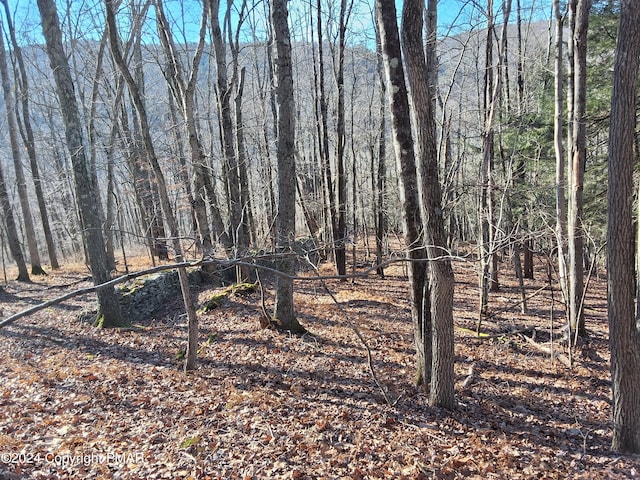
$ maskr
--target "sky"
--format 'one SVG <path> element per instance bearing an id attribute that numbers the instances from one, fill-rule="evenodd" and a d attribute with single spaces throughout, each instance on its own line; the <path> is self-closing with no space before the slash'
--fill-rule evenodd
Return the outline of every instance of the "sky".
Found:
<path id="1" fill-rule="evenodd" d="M 481 28 L 486 19 L 486 1 L 478 0 L 439 0 L 438 13 L 439 36 L 453 35 L 472 29 Z M 104 25 L 102 12 L 104 8 L 102 0 L 58 0 L 59 15 L 62 19 L 68 4 L 71 9 L 71 21 L 67 22 L 63 29 L 66 33 L 70 32 L 79 37 L 88 36 L 98 38 Z M 196 39 L 201 12 L 201 2 L 197 0 L 164 0 L 165 9 L 170 17 L 175 19 L 174 31 L 178 41 L 184 38 L 191 40 Z M 17 27 L 19 40 L 22 44 L 43 43 L 36 0 L 9 0 L 9 5 L 14 17 L 14 22 Z M 372 12 L 373 8 L 373 0 L 354 0 L 354 9 L 350 23 L 350 43 L 371 45 L 374 37 Z M 316 5 L 314 0 L 291 0 L 289 4 L 291 28 L 294 39 L 303 40 L 309 35 L 308 19 L 309 4 Z M 521 0 L 523 20 L 548 18 L 550 10 L 550 0 Z M 248 0 L 249 5 L 256 3 L 251 9 L 253 16 L 247 26 L 258 35 L 263 35 L 265 27 L 264 12 L 265 8 L 261 0 Z M 501 21 L 501 0 L 495 0 L 497 21 Z M 150 21 L 146 32 L 150 39 L 154 34 L 154 22 Z M 326 6 L 331 1 L 336 12 L 339 5 L 337 0 L 322 0 Z M 402 7 L 402 0 L 396 0 L 396 6 L 399 15 Z M 331 32 L 331 25 L 327 22 L 326 30 Z M 515 10 L 510 16 L 515 22 Z M 236 5 L 240 5 L 240 0 L 235 0 Z M 226 3 L 221 0 L 222 9 Z M 247 33 L 248 38 L 254 33 Z M 516 2 L 512 2 L 514 10 Z"/>

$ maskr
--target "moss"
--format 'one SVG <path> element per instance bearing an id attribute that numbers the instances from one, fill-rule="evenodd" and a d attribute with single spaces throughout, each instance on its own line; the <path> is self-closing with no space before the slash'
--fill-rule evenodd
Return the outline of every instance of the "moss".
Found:
<path id="1" fill-rule="evenodd" d="M 200 313 L 205 313 L 213 310 L 221 306 L 225 298 L 232 295 L 251 293 L 255 292 L 256 288 L 256 284 L 252 283 L 237 283 L 229 286 L 220 291 L 213 294 L 203 305 L 199 310 Z"/>
<path id="2" fill-rule="evenodd" d="M 104 328 L 105 318 L 104 314 L 100 313 L 98 314 L 97 314 L 95 319 L 94 322 L 94 326 L 98 328 Z"/>
<path id="3" fill-rule="evenodd" d="M 124 318 L 117 322 L 109 321 L 102 312 L 98 312 L 95 317 L 95 320 L 93 321 L 93 325 L 98 328 L 114 328 L 112 327 L 121 328 L 131 328 L 131 324 L 124 319 Z"/>
<path id="4" fill-rule="evenodd" d="M 217 308 L 221 305 L 223 300 L 228 296 L 228 293 L 223 292 L 212 295 L 199 310 L 202 314 L 203 313 L 211 311 Z"/>

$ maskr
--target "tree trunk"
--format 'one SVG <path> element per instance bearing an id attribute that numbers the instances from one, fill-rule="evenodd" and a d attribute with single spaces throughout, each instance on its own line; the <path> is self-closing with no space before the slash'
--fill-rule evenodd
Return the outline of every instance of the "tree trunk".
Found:
<path id="1" fill-rule="evenodd" d="M 0 214 L 4 219 L 9 247 L 12 256 L 18 268 L 18 276 L 16 280 L 26 282 L 30 281 L 29 275 L 18 236 L 15 220 L 11 204 L 9 198 L 1 166 L 0 167 Z"/>
<path id="2" fill-rule="evenodd" d="M 236 82 L 235 68 L 231 79 L 228 78 L 226 47 L 220 26 L 219 18 L 220 14 L 219 10 L 220 4 L 219 0 L 208 0 L 207 5 L 209 10 L 211 37 L 216 65 L 216 73 L 217 77 L 216 90 L 220 128 L 222 139 L 223 163 L 223 171 L 226 182 L 226 189 L 230 215 L 230 223 L 228 233 L 229 238 L 233 239 L 236 257 L 245 255 L 248 244 L 244 234 L 245 230 L 242 224 L 242 205 L 240 181 L 238 166 L 238 160 L 234 138 L 234 130 L 231 105 L 231 94 Z"/>
<path id="3" fill-rule="evenodd" d="M 425 233 L 429 263 L 429 286 L 432 327 L 432 354 L 430 396 L 429 404 L 451 409 L 455 407 L 455 398 L 453 306 L 454 278 L 450 260 L 439 258 L 447 254 L 447 237 L 444 226 L 444 219 L 441 206 L 441 187 L 439 177 L 434 105 L 429 79 L 429 72 L 423 51 L 423 18 L 424 4 L 423 0 L 405 0 L 402 15 L 402 44 L 406 63 L 416 140 L 414 143 L 418 166 L 425 220 Z"/>
<path id="4" fill-rule="evenodd" d="M 293 251 L 293 243 L 295 239 L 295 201 L 296 179 L 295 144 L 295 111 L 290 33 L 288 23 L 287 0 L 273 0 L 271 6 L 271 24 L 274 42 L 274 70 L 277 107 L 277 133 L 278 195 L 277 234 L 277 252 L 283 255 L 279 260 L 279 270 L 288 275 L 294 275 L 294 259 L 290 256 Z M 282 328 L 297 333 L 305 332 L 295 316 L 293 293 L 293 280 L 279 275 L 276 284 L 275 319 Z"/>
<path id="5" fill-rule="evenodd" d="M 206 187 L 211 183 L 209 171 L 206 165 L 206 156 L 201 142 L 196 119 L 194 115 L 196 110 L 195 103 L 196 83 L 204 47 L 208 10 L 203 7 L 198 43 L 191 64 L 191 69 L 186 80 L 179 59 L 176 55 L 176 49 L 168 22 L 165 16 L 162 1 L 157 1 L 156 6 L 158 29 L 160 38 L 168 64 L 167 69 L 169 73 L 167 77 L 174 100 L 180 107 L 180 111 L 185 122 L 186 133 L 189 143 L 193 172 L 195 196 L 193 205 L 204 258 L 209 257 L 213 252 L 213 245 L 206 208 L 209 191 L 214 190 Z M 230 253 L 232 244 L 220 220 L 216 229 L 226 250 Z M 215 196 L 209 200 L 214 218 L 220 219 L 220 213 Z"/>
<path id="6" fill-rule="evenodd" d="M 329 225 L 330 234 L 327 243 L 331 243 L 337 270 L 339 275 L 338 265 L 341 263 L 338 241 L 340 237 L 340 233 L 338 225 L 338 213 L 336 203 L 334 180 L 331 168 L 331 160 L 329 147 L 328 104 L 326 97 L 325 79 L 324 50 L 323 44 L 324 40 L 323 29 L 322 4 L 321 0 L 316 0 L 317 22 L 318 61 L 317 80 L 317 104 L 319 108 L 318 137 L 318 143 L 323 172 L 324 186 L 323 195 L 326 199 L 325 208 L 327 212 L 326 219 Z"/>
<path id="7" fill-rule="evenodd" d="M 72 161 L 77 204 L 80 214 L 88 257 L 94 284 L 98 285 L 107 282 L 110 278 L 100 217 L 95 200 L 97 193 L 88 168 L 82 134 L 79 111 L 69 66 L 63 47 L 62 36 L 54 0 L 38 0 L 43 32 L 46 42 L 48 54 L 55 81 L 61 111 L 65 127 L 67 147 Z M 118 300 L 112 287 L 98 290 L 99 314 L 97 323 L 103 327 L 124 325 L 126 323 L 122 317 Z"/>
<path id="8" fill-rule="evenodd" d="M 38 166 L 35 147 L 35 141 L 31 121 L 31 117 L 29 103 L 29 89 L 28 78 L 22 54 L 22 50 L 17 41 L 10 11 L 7 0 L 1 0 L 4 6 L 5 13 L 5 17 L 7 21 L 11 42 L 18 66 L 19 76 L 16 81 L 20 98 L 22 118 L 18 115 L 18 124 L 22 123 L 23 139 L 30 162 L 31 174 L 33 182 L 46 244 L 47 246 L 50 264 L 53 270 L 59 269 L 59 265 L 52 233 L 51 229 Z"/>
<path id="9" fill-rule="evenodd" d="M 111 0 L 105 0 L 107 22 L 112 55 L 128 86 L 137 113 L 144 146 L 153 170 L 164 215 L 167 221 L 172 239 L 172 244 L 175 254 L 175 259 L 177 263 L 184 261 L 177 223 L 170 202 L 164 175 L 158 162 L 150 132 L 146 110 L 141 97 L 138 85 L 129 70 L 121 54 L 113 4 Z M 190 293 L 187 272 L 185 267 L 179 267 L 177 270 L 188 321 L 188 338 L 184 369 L 186 371 L 195 369 L 196 365 L 198 341 L 198 323 L 193 300 Z"/>
<path id="10" fill-rule="evenodd" d="M 571 158 L 569 165 L 569 178 L 568 243 L 569 264 L 568 268 L 569 284 L 569 308 L 570 330 L 573 342 L 576 334 L 583 337 L 587 334 L 584 321 L 583 295 L 584 285 L 584 258 L 583 203 L 584 177 L 586 161 L 586 111 L 587 41 L 588 19 L 591 0 L 573 0 L 572 4 L 575 12 L 575 28 L 573 32 L 574 56 L 573 60 L 574 70 L 572 143 Z"/>
<path id="11" fill-rule="evenodd" d="M 347 228 L 346 222 L 347 208 L 347 187 L 345 167 L 346 138 L 345 113 L 344 72 L 345 38 L 348 18 L 347 1 L 341 0 L 338 27 L 338 53 L 336 77 L 337 99 L 336 124 L 336 169 L 337 191 L 337 230 L 334 236 L 335 248 L 335 261 L 338 275 L 346 275 L 346 250 Z"/>
<path id="12" fill-rule="evenodd" d="M 496 252 L 494 252 L 494 236 L 495 228 L 493 224 L 493 188 L 494 184 L 493 173 L 494 151 L 494 120 L 497 109 L 497 102 L 499 91 L 498 86 L 494 84 L 493 47 L 494 26 L 493 21 L 493 0 L 489 0 L 487 7 L 488 23 L 485 50 L 484 99 L 484 125 L 481 169 L 480 174 L 481 187 L 479 221 L 480 231 L 478 237 L 480 244 L 479 252 L 480 258 L 480 275 L 479 279 L 480 299 L 479 311 L 480 315 L 486 314 L 488 310 L 489 291 L 495 289 L 493 279 L 493 271 L 492 267 Z"/>
<path id="13" fill-rule="evenodd" d="M 26 181 L 22 165 L 21 154 L 21 149 L 18 139 L 18 129 L 15 112 L 17 106 L 13 97 L 10 78 L 7 66 L 6 50 L 4 43 L 4 35 L 0 35 L 0 75 L 4 97 L 10 143 L 15 172 L 19 200 L 21 207 L 31 266 L 31 274 L 36 275 L 42 275 L 47 273 L 42 269 L 34 225 L 29 202 Z"/>
<path id="14" fill-rule="evenodd" d="M 555 22 L 555 52 L 554 75 L 554 102 L 555 106 L 554 123 L 554 143 L 556 162 L 556 230 L 559 285 L 566 305 L 568 300 L 567 281 L 567 210 L 565 189 L 566 185 L 566 155 L 564 146 L 563 109 L 564 96 L 563 91 L 564 78 L 563 57 L 563 45 L 564 17 L 560 9 L 560 0 L 553 0 L 553 7 Z"/>
<path id="15" fill-rule="evenodd" d="M 423 225 L 421 216 L 420 195 L 411 129 L 409 103 L 403 67 L 395 4 L 392 0 L 376 0 L 376 20 L 380 34 L 383 57 L 388 88 L 391 113 L 393 142 L 400 175 L 400 186 L 405 244 L 408 257 L 412 260 L 409 265 L 409 277 L 411 296 L 412 315 L 416 353 L 416 375 L 415 380 L 417 385 L 427 385 L 431 382 L 432 342 L 431 300 L 427 276 L 428 272 L 427 252 L 422 239 Z"/>
<path id="16" fill-rule="evenodd" d="M 376 270 L 377 274 L 384 278 L 384 269 L 381 265 L 383 261 L 383 257 L 384 243 L 387 232 L 386 218 L 385 214 L 386 176 L 386 110 L 385 105 L 387 93 L 386 88 L 386 83 L 384 77 L 384 67 L 382 61 L 382 56 L 379 32 L 376 30 L 377 73 L 379 85 L 379 110 L 380 120 L 377 157 L 378 157 L 377 173 L 375 177 L 375 187 L 374 210 L 376 218 L 375 224 L 376 230 L 376 260 L 378 267 Z M 372 177 L 376 171 L 372 164 Z"/>
<path id="17" fill-rule="evenodd" d="M 614 69 L 609 148 L 608 205 L 607 257 L 608 263 L 608 311 L 610 338 L 613 403 L 613 431 L 612 448 L 623 453 L 640 454 L 640 333 L 634 314 L 634 301 L 639 302 L 640 298 L 634 298 L 634 255 L 638 254 L 634 249 L 633 200 L 634 195 L 633 175 L 636 158 L 634 144 L 636 120 L 637 92 L 640 52 L 640 3 L 634 0 L 622 0 Z"/>

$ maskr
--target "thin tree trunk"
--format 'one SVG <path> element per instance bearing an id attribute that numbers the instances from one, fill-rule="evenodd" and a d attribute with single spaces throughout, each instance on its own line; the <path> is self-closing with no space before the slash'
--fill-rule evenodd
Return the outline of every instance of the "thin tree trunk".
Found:
<path id="1" fill-rule="evenodd" d="M 384 76 L 384 69 L 379 32 L 376 28 L 377 73 L 379 86 L 379 112 L 380 120 L 378 146 L 378 160 L 376 180 L 376 198 L 374 199 L 376 216 L 376 261 L 379 266 L 376 271 L 378 275 L 384 278 L 384 269 L 381 265 L 383 260 L 384 241 L 387 233 L 387 225 L 385 213 L 386 179 L 386 110 L 385 105 L 387 93 L 386 88 L 386 82 Z M 374 173 L 374 169 L 372 166 L 372 176 Z"/>
<path id="2" fill-rule="evenodd" d="M 590 0 L 573 0 L 572 4 L 575 9 L 575 29 L 573 33 L 574 53 L 573 125 L 571 159 L 569 165 L 569 180 L 570 184 L 568 217 L 569 291 L 569 297 L 570 329 L 573 341 L 576 334 L 582 337 L 586 336 L 586 329 L 584 321 L 583 295 L 584 285 L 584 260 L 583 201 L 584 175 L 586 160 L 586 91 L 587 35 Z"/>
<path id="3" fill-rule="evenodd" d="M 405 244 L 408 257 L 412 260 L 409 265 L 409 276 L 416 357 L 416 375 L 415 380 L 417 385 L 427 385 L 431 382 L 432 344 L 431 300 L 428 281 L 427 253 L 422 235 L 424 229 L 421 216 L 420 195 L 411 128 L 409 103 L 403 67 L 395 4 L 392 0 L 376 0 L 376 20 L 380 34 L 391 113 L 393 142 L 400 175 L 400 186 Z"/>
<path id="4" fill-rule="evenodd" d="M 326 209 L 328 206 L 328 221 L 330 228 L 330 241 L 332 245 L 336 266 L 339 264 L 337 247 L 337 243 L 340 236 L 338 225 L 338 214 L 337 210 L 333 175 L 331 169 L 331 163 L 329 147 L 328 107 L 328 103 L 326 99 L 324 53 L 323 43 L 324 43 L 323 29 L 322 8 L 321 0 L 317 0 L 316 4 L 317 16 L 318 60 L 318 78 L 317 82 L 318 94 L 317 102 L 320 110 L 320 120 L 317 125 L 320 130 L 320 135 L 318 135 L 318 142 L 320 154 L 322 161 L 325 187 L 324 191 L 324 195 L 328 201 L 328 205 L 324 204 Z"/>
<path id="5" fill-rule="evenodd" d="M 4 28 L 0 28 L 0 75 L 5 103 L 5 109 L 7 120 L 10 143 L 15 172 L 19 200 L 21 207 L 31 266 L 31 274 L 36 275 L 42 275 L 46 273 L 42 268 L 31 210 L 28 198 L 27 186 L 21 159 L 21 149 L 18 139 L 18 128 L 15 114 L 16 106 L 13 96 L 7 64 L 6 52 L 3 32 Z M 0 27 L 4 26 L 0 21 Z"/>
<path id="6" fill-rule="evenodd" d="M 220 0 L 207 0 L 207 6 L 209 12 L 211 36 L 216 66 L 217 81 L 216 86 L 216 93 L 218 105 L 218 110 L 222 140 L 223 162 L 223 172 L 225 177 L 227 196 L 230 212 L 230 222 L 228 235 L 233 241 L 235 249 L 235 257 L 246 254 L 247 242 L 242 225 L 242 206 L 240 179 L 238 168 L 238 160 L 234 138 L 234 131 L 231 104 L 231 94 L 236 82 L 235 68 L 231 80 L 228 76 L 226 48 L 220 26 L 219 17 Z"/>
<path id="7" fill-rule="evenodd" d="M 18 125 L 22 124 L 23 139 L 30 162 L 31 174 L 33 182 L 46 244 L 50 263 L 53 270 L 59 269 L 59 265 L 52 233 L 41 181 L 37 159 L 35 145 L 35 141 L 31 121 L 29 102 L 29 84 L 21 48 L 18 43 L 16 37 L 11 14 L 7 0 L 1 0 L 4 6 L 6 20 L 14 53 L 18 66 L 19 76 L 16 81 L 20 98 L 22 117 L 17 115 Z"/>
<path id="8" fill-rule="evenodd" d="M 0 214 L 4 219 L 9 247 L 12 256 L 18 268 L 18 281 L 29 282 L 30 280 L 28 271 L 22 251 L 18 235 L 12 207 L 9 198 L 1 166 L 0 169 Z"/>
<path id="9" fill-rule="evenodd" d="M 496 253 L 494 249 L 493 200 L 493 187 L 494 183 L 493 174 L 494 148 L 494 119 L 496 114 L 499 89 L 494 83 L 493 46 L 494 25 L 493 20 L 493 0 L 489 0 L 487 7 L 488 23 L 485 50 L 484 99 L 484 113 L 483 152 L 480 176 L 481 185 L 479 221 L 480 230 L 479 234 L 480 276 L 479 280 L 480 294 L 480 302 L 479 311 L 480 315 L 486 314 L 488 310 L 489 291 L 494 289 L 492 263 Z"/>
<path id="10" fill-rule="evenodd" d="M 172 244 L 175 254 L 175 259 L 178 264 L 184 260 L 177 223 L 169 199 L 164 175 L 158 162 L 150 132 L 146 111 L 136 81 L 132 76 L 121 54 L 112 0 L 105 0 L 106 10 L 106 16 L 112 53 L 115 62 L 122 74 L 129 88 L 137 113 L 145 149 L 154 172 L 163 212 L 167 221 L 172 239 Z M 186 268 L 181 267 L 177 270 L 188 321 L 188 338 L 184 369 L 186 371 L 195 369 L 196 365 L 198 341 L 198 323 L 193 300 L 190 293 Z"/>
<path id="11" fill-rule="evenodd" d="M 347 185 L 345 167 L 346 137 L 345 114 L 344 71 L 344 62 L 346 43 L 346 31 L 350 8 L 347 8 L 347 0 L 341 0 L 338 27 L 338 55 L 336 77 L 337 98 L 336 115 L 336 170 L 337 192 L 337 230 L 334 236 L 336 268 L 338 275 L 346 275 L 346 246 L 347 230 L 346 219 Z"/>
<path id="12" fill-rule="evenodd" d="M 563 106 L 564 102 L 563 87 L 564 82 L 563 47 L 564 17 L 560 9 L 560 0 L 553 0 L 553 9 L 555 20 L 555 51 L 554 74 L 554 102 L 555 106 L 554 123 L 554 145 L 556 161 L 556 238 L 559 282 L 565 305 L 568 305 L 567 276 L 567 209 L 565 189 L 566 185 L 566 155 L 564 147 L 564 133 L 563 123 L 564 111 Z"/>
<path id="13" fill-rule="evenodd" d="M 429 79 L 429 72 L 423 51 L 423 18 L 424 4 L 422 0 L 405 0 L 402 15 L 402 45 L 404 50 L 416 138 L 414 143 L 418 166 L 419 178 L 422 184 L 421 192 L 425 218 L 425 235 L 427 255 L 429 259 L 428 280 L 431 310 L 429 314 L 432 322 L 432 356 L 429 404 L 450 409 L 455 407 L 454 343 L 453 312 L 454 277 L 450 260 L 440 258 L 447 254 L 447 237 L 444 226 L 444 219 L 441 206 L 441 187 L 439 177 L 434 104 Z M 435 35 L 435 31 L 428 34 Z"/>

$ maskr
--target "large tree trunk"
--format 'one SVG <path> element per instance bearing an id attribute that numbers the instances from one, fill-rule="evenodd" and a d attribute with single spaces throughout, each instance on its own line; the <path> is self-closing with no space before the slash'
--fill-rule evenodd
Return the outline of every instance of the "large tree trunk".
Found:
<path id="1" fill-rule="evenodd" d="M 441 203 L 441 189 L 439 177 L 434 105 L 429 78 L 429 72 L 423 51 L 423 18 L 424 4 L 423 0 L 405 0 L 402 15 L 402 44 L 406 63 L 416 140 L 414 143 L 422 189 L 421 188 L 425 219 L 425 238 L 429 262 L 429 286 L 432 327 L 432 367 L 429 404 L 452 409 L 455 405 L 455 397 L 453 307 L 454 278 L 450 260 L 441 258 L 447 254 L 447 240 Z"/>
<path id="2" fill-rule="evenodd" d="M 608 264 L 608 311 L 610 338 L 613 403 L 613 432 L 612 449 L 626 453 L 640 453 L 640 334 L 634 313 L 634 301 L 639 302 L 640 298 L 634 298 L 634 255 L 639 253 L 634 250 L 633 199 L 634 195 L 633 176 L 635 160 L 634 143 L 637 112 L 637 84 L 640 60 L 640 4 L 635 0 L 622 0 L 615 60 L 609 145 L 608 208 L 607 256 Z"/>
<path id="3" fill-rule="evenodd" d="M 411 127 L 408 95 L 405 80 L 397 22 L 395 3 L 391 0 L 376 0 L 376 19 L 380 35 L 390 103 L 394 149 L 400 175 L 400 187 L 405 243 L 407 255 L 411 260 L 409 267 L 409 277 L 411 296 L 412 315 L 416 353 L 416 384 L 421 385 L 431 383 L 432 342 L 431 300 L 427 278 L 428 270 L 427 261 L 427 253 L 422 236 L 424 230 L 421 215 L 420 196 Z"/>
<path id="4" fill-rule="evenodd" d="M 110 278 L 101 222 L 96 202 L 97 193 L 88 168 L 82 134 L 79 111 L 69 66 L 63 47 L 61 30 L 54 0 L 38 0 L 43 32 L 46 42 L 48 54 L 56 85 L 57 93 L 65 127 L 66 140 L 73 167 L 75 191 L 83 229 L 89 262 L 94 283 L 98 285 L 107 282 Z M 98 289 L 99 312 L 98 323 L 102 326 L 117 326 L 125 324 L 120 311 L 120 306 L 113 287 Z"/>
<path id="5" fill-rule="evenodd" d="M 291 257 L 292 249 L 295 238 L 295 201 L 296 179 L 295 144 L 295 111 L 291 49 L 291 42 L 288 24 L 287 0 L 273 0 L 271 6 L 271 25 L 275 45 L 274 62 L 274 69 L 277 109 L 277 133 L 278 194 L 277 235 L 277 252 L 283 255 L 279 260 L 279 270 L 290 276 L 295 274 L 293 257 Z M 295 332 L 305 332 L 295 316 L 293 294 L 293 279 L 278 275 L 276 288 L 275 311 L 275 319 L 283 329 Z"/>

